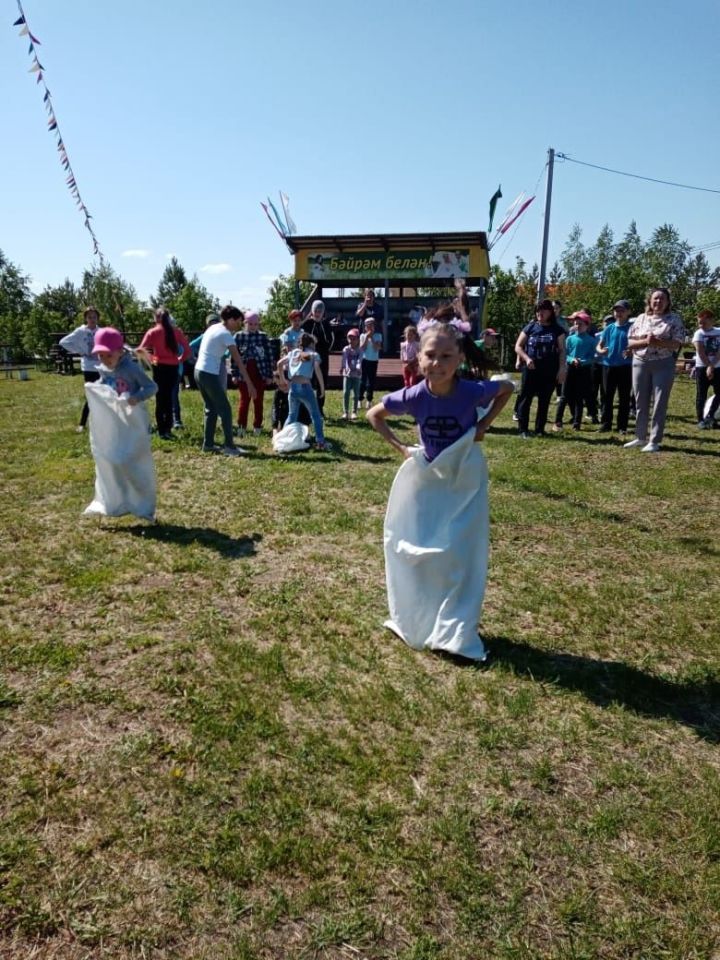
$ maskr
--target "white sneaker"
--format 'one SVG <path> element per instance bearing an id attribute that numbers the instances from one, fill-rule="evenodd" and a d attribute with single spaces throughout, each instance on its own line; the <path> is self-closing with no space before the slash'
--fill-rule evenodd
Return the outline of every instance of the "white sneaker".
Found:
<path id="1" fill-rule="evenodd" d="M 352 420 L 357 420 L 358 418 L 357 412 L 353 411 L 350 418 Z"/>
<path id="2" fill-rule="evenodd" d="M 238 437 L 244 437 L 246 434 L 246 429 L 240 426 L 238 426 L 235 430 L 235 435 Z"/>
<path id="3" fill-rule="evenodd" d="M 660 451 L 660 445 L 656 443 L 650 442 L 643 447 L 641 452 L 656 453 Z"/>
<path id="4" fill-rule="evenodd" d="M 84 432 L 85 428 L 84 425 L 78 425 L 75 430 L 75 432 L 80 434 Z"/>
<path id="5" fill-rule="evenodd" d="M 634 448 L 639 447 L 643 445 L 643 441 L 636 438 L 623 444 L 624 448 Z"/>
<path id="6" fill-rule="evenodd" d="M 261 436 L 262 434 L 262 428 L 258 427 L 253 429 L 253 435 L 256 436 Z"/>

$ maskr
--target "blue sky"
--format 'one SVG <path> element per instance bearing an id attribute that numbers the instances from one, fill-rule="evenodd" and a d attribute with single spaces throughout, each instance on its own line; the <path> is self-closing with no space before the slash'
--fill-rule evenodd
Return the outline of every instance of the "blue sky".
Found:
<path id="1" fill-rule="evenodd" d="M 69 156 L 103 251 L 113 267 L 145 297 L 155 290 L 170 253 L 222 300 L 259 307 L 274 276 L 292 271 L 292 259 L 263 215 L 259 201 L 284 189 L 301 234 L 486 229 L 490 194 L 502 183 L 501 213 L 521 190 L 539 190 L 508 249 L 499 242 L 490 259 L 510 267 L 517 256 L 539 261 L 544 189 L 542 174 L 548 146 L 582 160 L 655 177 L 720 189 L 720 122 L 716 79 L 720 65 L 720 6 L 716 0 L 658 3 L 611 0 L 602 4 L 459 0 L 366 0 L 362 5 L 344 0 L 173 1 L 105 3 L 94 0 L 29 0 L 24 4 Z M 18 36 L 16 4 L 8 0 L 0 27 L 0 85 L 3 91 L 3 148 L 0 152 L 0 249 L 31 275 L 35 291 L 69 278 L 76 282 L 93 260 L 91 242 L 67 189 L 24 39 Z M 579 222 L 589 243 L 606 222 L 620 235 L 634 218 L 644 238 L 662 222 L 672 222 L 693 245 L 720 240 L 720 196 L 648 184 L 565 163 L 556 166 L 550 239 L 550 262 L 557 257 L 574 222 Z M 720 250 L 707 254 L 713 266 L 720 261 Z"/>

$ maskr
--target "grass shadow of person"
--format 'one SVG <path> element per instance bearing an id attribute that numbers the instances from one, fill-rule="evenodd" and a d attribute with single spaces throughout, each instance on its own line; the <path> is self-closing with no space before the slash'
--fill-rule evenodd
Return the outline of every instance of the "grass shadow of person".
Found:
<path id="1" fill-rule="evenodd" d="M 708 672 L 698 671 L 698 679 L 676 681 L 658 676 L 622 662 L 601 660 L 577 655 L 545 650 L 501 636 L 483 636 L 491 653 L 492 663 L 507 665 L 518 676 L 549 683 L 581 694 L 601 708 L 617 705 L 646 717 L 669 720 L 690 727 L 701 739 L 720 744 L 720 678 Z"/>
<path id="2" fill-rule="evenodd" d="M 178 525 L 159 522 L 153 526 L 134 525 L 121 528 L 121 532 L 130 534 L 148 540 L 177 544 L 183 546 L 198 544 L 213 550 L 225 557 L 231 559 L 254 556 L 256 552 L 256 545 L 263 537 L 258 533 L 245 537 L 233 537 L 211 528 Z"/>

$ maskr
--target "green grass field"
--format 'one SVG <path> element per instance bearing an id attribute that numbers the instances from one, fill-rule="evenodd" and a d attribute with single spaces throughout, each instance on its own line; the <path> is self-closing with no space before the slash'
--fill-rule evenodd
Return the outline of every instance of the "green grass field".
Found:
<path id="1" fill-rule="evenodd" d="M 186 432 L 172 445 L 155 440 L 160 523 L 82 518 L 95 476 L 87 436 L 74 433 L 82 395 L 81 379 L 34 374 L 28 383 L 0 379 L 2 502 L 0 593 L 0 957 L 20 960 L 325 958 L 407 960 L 490 958 L 709 960 L 720 957 L 720 716 L 718 495 L 720 432 L 697 432 L 690 382 L 676 383 L 664 453 L 645 456 L 592 429 L 527 442 L 516 438 L 508 407 L 485 444 L 491 479 L 492 554 L 482 629 L 494 658 L 489 669 L 468 668 L 407 649 L 380 626 L 386 613 L 382 547 L 383 506 L 399 459 L 364 423 L 341 425 L 337 393 L 329 399 L 331 452 L 273 457 L 268 437 L 244 441 L 251 455 L 240 460 L 200 455 L 201 412 L 197 394 L 183 393 Z"/>

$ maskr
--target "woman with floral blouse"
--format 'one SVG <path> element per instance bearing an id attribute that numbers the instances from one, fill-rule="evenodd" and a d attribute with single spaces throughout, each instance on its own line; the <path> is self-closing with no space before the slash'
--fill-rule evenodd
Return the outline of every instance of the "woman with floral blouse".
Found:
<path id="1" fill-rule="evenodd" d="M 635 439 L 625 444 L 626 448 L 641 447 L 643 452 L 654 453 L 659 451 L 663 436 L 668 403 L 674 380 L 676 355 L 685 341 L 685 331 L 681 318 L 672 311 L 670 292 L 665 288 L 654 288 L 646 300 L 646 310 L 632 321 L 632 326 L 628 339 L 628 347 L 632 353 L 632 379 L 637 408 Z M 648 442 L 648 427 L 651 418 L 650 438 Z"/>

